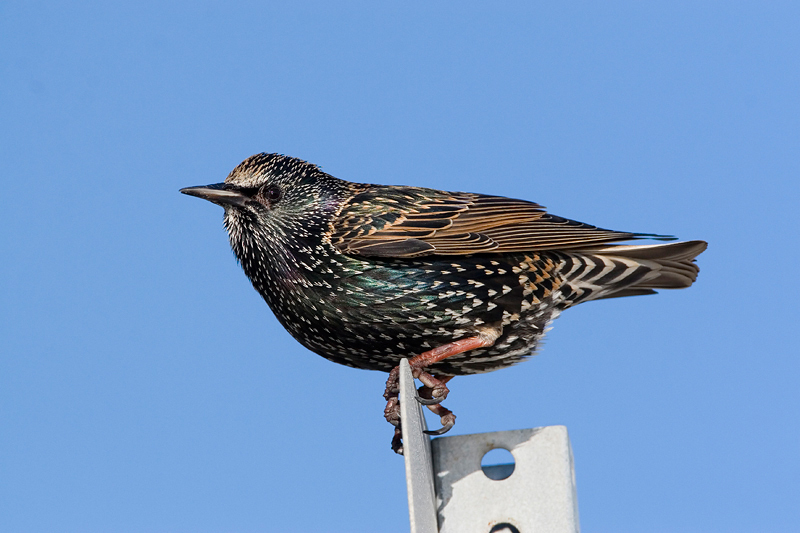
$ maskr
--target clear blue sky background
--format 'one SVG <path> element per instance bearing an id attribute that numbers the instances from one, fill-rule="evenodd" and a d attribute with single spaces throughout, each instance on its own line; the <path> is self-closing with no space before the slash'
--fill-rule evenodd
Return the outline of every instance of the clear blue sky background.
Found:
<path id="1" fill-rule="evenodd" d="M 538 357 L 510 370 L 453 380 L 448 404 L 459 416 L 454 434 L 565 424 L 573 440 L 582 528 L 588 532 L 795 531 L 800 521 L 800 398 L 798 352 L 798 209 L 800 194 L 800 5 L 796 2 L 536 2 L 468 3 L 285 2 L 143 3 L 3 2 L 0 6 L 0 173 L 3 182 L 0 243 L 0 531 L 16 532 L 408 531 L 403 461 L 389 450 L 390 428 L 382 418 L 384 375 L 337 366 L 302 348 L 284 331 L 239 269 L 226 241 L 220 207 L 178 194 L 179 187 L 218 182 L 243 158 L 260 151 L 287 153 L 321 165 L 329 173 L 350 180 L 483 192 L 535 200 L 560 215 L 616 229 L 663 233 L 710 241 L 697 284 L 689 290 L 582 305 L 560 317 Z"/>

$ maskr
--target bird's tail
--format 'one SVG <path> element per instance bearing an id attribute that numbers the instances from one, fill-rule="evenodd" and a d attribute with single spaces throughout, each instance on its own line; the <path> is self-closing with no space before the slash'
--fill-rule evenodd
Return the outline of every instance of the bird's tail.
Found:
<path id="1" fill-rule="evenodd" d="M 707 243 L 703 241 L 688 241 L 664 244 L 646 245 L 616 245 L 586 248 L 564 254 L 568 257 L 562 270 L 567 285 L 567 307 L 584 301 L 655 293 L 655 289 L 677 289 L 689 287 L 695 280 L 699 271 L 694 259 L 707 248 Z"/>

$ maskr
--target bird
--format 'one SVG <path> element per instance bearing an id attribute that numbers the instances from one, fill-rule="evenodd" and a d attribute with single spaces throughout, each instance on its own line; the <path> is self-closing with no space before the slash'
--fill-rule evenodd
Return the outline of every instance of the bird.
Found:
<path id="1" fill-rule="evenodd" d="M 234 168 L 222 183 L 184 188 L 179 192 L 211 201 L 224 208 L 224 222 L 234 254 L 256 291 L 262 296 L 282 326 L 303 346 L 331 361 L 352 367 L 389 373 L 384 394 L 384 416 L 395 428 L 391 446 L 396 453 L 403 453 L 398 392 L 399 362 L 408 357 L 414 378 L 422 383 L 416 399 L 441 417 L 441 428 L 426 432 L 439 436 L 454 426 L 456 416 L 442 404 L 452 377 L 489 372 L 517 364 L 535 353 L 551 323 L 564 310 L 587 301 L 655 293 L 657 289 L 681 289 L 692 285 L 700 271 L 694 259 L 708 247 L 702 240 L 676 242 L 673 236 L 610 230 L 550 214 L 538 203 L 500 196 L 417 187 L 357 183 L 338 179 L 304 160 L 275 153 L 262 153 L 251 156 Z M 637 244 L 642 238 L 665 242 Z"/>

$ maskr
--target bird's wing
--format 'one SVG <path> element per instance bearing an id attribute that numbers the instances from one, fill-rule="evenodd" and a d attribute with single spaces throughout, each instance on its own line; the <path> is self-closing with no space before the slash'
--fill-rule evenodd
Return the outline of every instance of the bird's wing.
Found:
<path id="1" fill-rule="evenodd" d="M 421 188 L 372 186 L 355 195 L 339 213 L 332 225 L 331 242 L 344 253 L 380 257 L 398 257 L 405 258 L 429 255 L 466 255 L 470 254 L 520 252 L 551 249 L 570 249 L 638 238 L 650 235 L 611 231 L 548 214 L 542 206 L 528 201 L 469 193 L 453 193 Z"/>

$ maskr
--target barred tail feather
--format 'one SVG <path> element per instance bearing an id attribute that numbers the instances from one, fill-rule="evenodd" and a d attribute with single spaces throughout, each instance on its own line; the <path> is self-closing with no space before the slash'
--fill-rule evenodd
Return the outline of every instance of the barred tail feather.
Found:
<path id="1" fill-rule="evenodd" d="M 568 307 L 584 301 L 655 293 L 655 289 L 677 289 L 689 287 L 696 279 L 699 269 L 693 259 L 706 249 L 707 243 L 703 241 L 687 241 L 666 244 L 646 245 L 616 245 L 588 248 L 568 253 L 564 268 L 567 286 L 573 291 L 567 298 Z"/>

